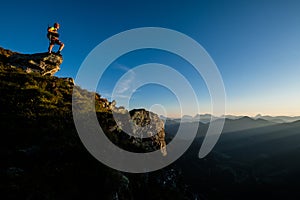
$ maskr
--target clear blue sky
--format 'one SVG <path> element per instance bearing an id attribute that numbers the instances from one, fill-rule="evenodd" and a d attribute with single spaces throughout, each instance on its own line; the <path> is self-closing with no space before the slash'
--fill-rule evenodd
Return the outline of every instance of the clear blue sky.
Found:
<path id="1" fill-rule="evenodd" d="M 2 2 L 0 15 L 1 21 L 0 46 L 5 48 L 24 53 L 46 52 L 48 44 L 46 37 L 46 26 L 55 22 L 61 23 L 60 36 L 66 46 L 63 51 L 64 61 L 60 70 L 56 75 L 60 77 L 75 77 L 82 62 L 91 50 L 110 36 L 129 29 L 151 26 L 168 28 L 184 33 L 197 41 L 205 48 L 217 65 L 223 78 L 227 95 L 227 114 L 252 115 L 260 114 L 279 115 L 300 115 L 300 0 L 261 0 L 187 1 L 129 1 L 79 1 L 11 1 Z M 151 50 L 144 50 L 130 53 L 121 57 L 108 69 L 99 85 L 99 92 L 105 97 L 110 98 L 110 94 L 117 80 L 127 71 L 135 66 L 149 62 L 155 62 L 168 64 L 187 76 L 196 91 L 199 101 L 200 108 L 203 113 L 210 112 L 210 102 L 209 95 L 201 77 L 194 75 L 193 71 L 187 62 L 167 52 Z M 168 115 L 173 116 L 178 115 L 178 103 L 172 93 L 165 88 L 155 85 L 146 85 L 134 93 L 131 103 L 131 107 L 138 107 L 155 108 L 157 112 L 164 109 L 159 104 L 168 109 Z M 194 112 L 184 114 L 194 115 Z"/>

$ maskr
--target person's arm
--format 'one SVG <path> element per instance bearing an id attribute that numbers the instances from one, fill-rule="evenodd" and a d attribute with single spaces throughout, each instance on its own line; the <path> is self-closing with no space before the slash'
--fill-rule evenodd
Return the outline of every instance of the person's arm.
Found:
<path id="1" fill-rule="evenodd" d="M 59 37 L 59 35 L 56 29 L 52 27 L 51 26 L 48 30 L 48 31 L 51 35 L 55 37 Z"/>
<path id="2" fill-rule="evenodd" d="M 52 27 L 51 26 L 48 30 L 48 32 L 53 33 L 58 33 L 56 29 Z"/>

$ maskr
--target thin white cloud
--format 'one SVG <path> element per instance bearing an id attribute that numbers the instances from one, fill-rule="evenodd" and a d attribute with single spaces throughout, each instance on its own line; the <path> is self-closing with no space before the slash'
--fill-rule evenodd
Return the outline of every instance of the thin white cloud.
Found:
<path id="1" fill-rule="evenodd" d="M 115 94 L 118 95 L 124 94 L 126 92 L 131 88 L 132 88 L 132 85 L 136 77 L 136 75 L 134 71 L 130 70 L 128 72 L 127 70 L 127 75 L 125 79 L 121 79 L 123 80 L 116 83 L 118 84 L 115 86 Z"/>
<path id="2" fill-rule="evenodd" d="M 125 71 L 126 72 L 130 70 L 130 68 L 126 66 L 119 63 L 117 63 L 114 65 L 114 69 L 115 68 L 119 70 Z"/>

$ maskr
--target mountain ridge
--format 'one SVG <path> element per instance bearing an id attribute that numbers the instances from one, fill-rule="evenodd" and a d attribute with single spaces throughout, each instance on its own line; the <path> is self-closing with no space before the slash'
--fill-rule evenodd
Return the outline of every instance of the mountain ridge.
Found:
<path id="1" fill-rule="evenodd" d="M 174 120 L 178 122 L 180 121 L 185 122 L 194 122 L 199 121 L 206 124 L 215 120 L 218 120 L 219 118 L 223 118 L 231 120 L 237 120 L 241 118 L 247 117 L 252 119 L 255 120 L 263 120 L 272 122 L 277 123 L 288 123 L 300 120 L 300 116 L 286 116 L 282 115 L 278 116 L 262 115 L 257 115 L 253 117 L 244 115 L 245 116 L 237 115 L 225 115 L 220 117 L 211 115 L 212 114 L 205 113 L 207 114 L 196 114 L 194 117 L 190 115 L 185 115 L 181 118 L 170 118 L 163 116 L 160 117 L 165 120 L 167 119 Z"/>
<path id="2" fill-rule="evenodd" d="M 82 113 L 90 114 L 91 110 L 85 103 L 95 98 L 95 108 L 98 121 L 106 137 L 119 147 L 132 152 L 150 152 L 160 150 L 162 157 L 166 154 L 164 124 L 155 113 L 148 112 L 144 109 L 131 111 L 131 116 L 127 115 L 128 111 L 121 107 L 116 107 L 116 101 L 110 102 L 99 94 L 81 88 L 75 85 L 72 78 L 59 78 L 52 75 L 47 75 L 40 71 L 27 71 L 27 66 L 32 67 L 30 63 L 22 62 L 19 66 L 17 60 L 12 66 L 9 56 L 3 55 L 13 51 L 0 51 L 0 122 L 2 139 L 0 143 L 2 163 L 0 167 L 0 186 L 3 190 L 6 199 L 92 199 L 99 198 L 108 200 L 113 199 L 140 199 L 146 194 L 149 199 L 164 199 L 168 197 L 175 199 L 191 198 L 194 194 L 187 190 L 187 185 L 180 178 L 180 172 L 170 167 L 152 173 L 138 174 L 124 173 L 110 168 L 97 161 L 84 147 L 78 135 L 74 124 L 72 112 L 72 101 L 76 102 L 76 108 Z M 160 130 L 161 132 L 145 139 L 138 138 L 141 124 L 146 125 L 152 120 L 154 122 L 148 131 Z M 123 131 L 122 127 L 128 124 L 135 137 L 131 137 Z M 125 119 L 119 127 L 114 119 L 113 113 Z M 22 54 L 22 60 L 31 60 L 32 55 Z M 100 183 L 100 187 L 94 183 Z M 32 54 L 36 56 L 41 54 Z"/>

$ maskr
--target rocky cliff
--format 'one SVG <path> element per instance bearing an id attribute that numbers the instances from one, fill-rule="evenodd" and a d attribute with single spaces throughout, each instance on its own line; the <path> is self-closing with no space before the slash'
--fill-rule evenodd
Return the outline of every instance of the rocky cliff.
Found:
<path id="1" fill-rule="evenodd" d="M 34 72 L 38 73 L 42 75 L 49 75 L 53 76 L 56 72 L 60 70 L 60 65 L 62 64 L 63 60 L 62 56 L 57 55 L 53 54 L 44 53 L 28 54 L 23 54 L 11 51 L 0 47 L 0 62 L 5 65 L 12 67 L 20 68 L 27 72 L 28 73 Z"/>
<path id="2" fill-rule="evenodd" d="M 164 123 L 158 116 L 158 115 L 152 112 L 148 111 L 144 109 L 134 109 L 129 112 L 131 119 L 133 122 L 133 133 L 136 137 L 145 138 L 150 138 L 153 142 L 154 140 L 154 144 L 158 144 L 161 151 L 164 156 L 168 155 L 167 154 L 166 143 L 165 138 Z"/>
<path id="3" fill-rule="evenodd" d="M 132 152 L 147 152 L 161 149 L 162 156 L 166 154 L 163 124 L 157 115 L 143 109 L 128 111 L 121 107 L 116 107 L 116 102 L 110 102 L 99 95 L 80 88 L 72 83 L 71 79 L 60 78 L 53 76 L 43 76 L 45 73 L 28 73 L 20 67 L 26 59 L 20 58 L 20 54 L 1 49 L 0 66 L 0 125 L 1 129 L 0 154 L 2 162 L 0 168 L 0 187 L 6 199 L 169 199 L 186 199 L 189 195 L 186 186 L 180 178 L 180 173 L 170 167 L 152 173 L 140 174 L 130 174 L 117 171 L 103 165 L 89 154 L 81 142 L 77 134 L 72 117 L 72 92 L 76 86 L 78 92 L 75 99 L 83 112 L 89 112 L 85 105 L 85 101 L 89 101 L 91 97 L 95 98 L 98 121 L 108 138 L 117 145 Z M 114 120 L 114 112 L 121 117 L 129 116 L 129 120 L 122 122 L 133 125 L 131 130 L 135 137 L 130 136 L 123 131 L 123 127 Z M 152 136 L 146 139 L 140 139 L 142 127 L 147 125 L 151 125 L 147 134 Z M 54 55 L 52 59 L 62 59 Z M 20 62 L 15 61 L 19 55 Z M 34 59 L 40 56 L 33 54 Z M 50 68 L 46 63 L 45 69 Z"/>

